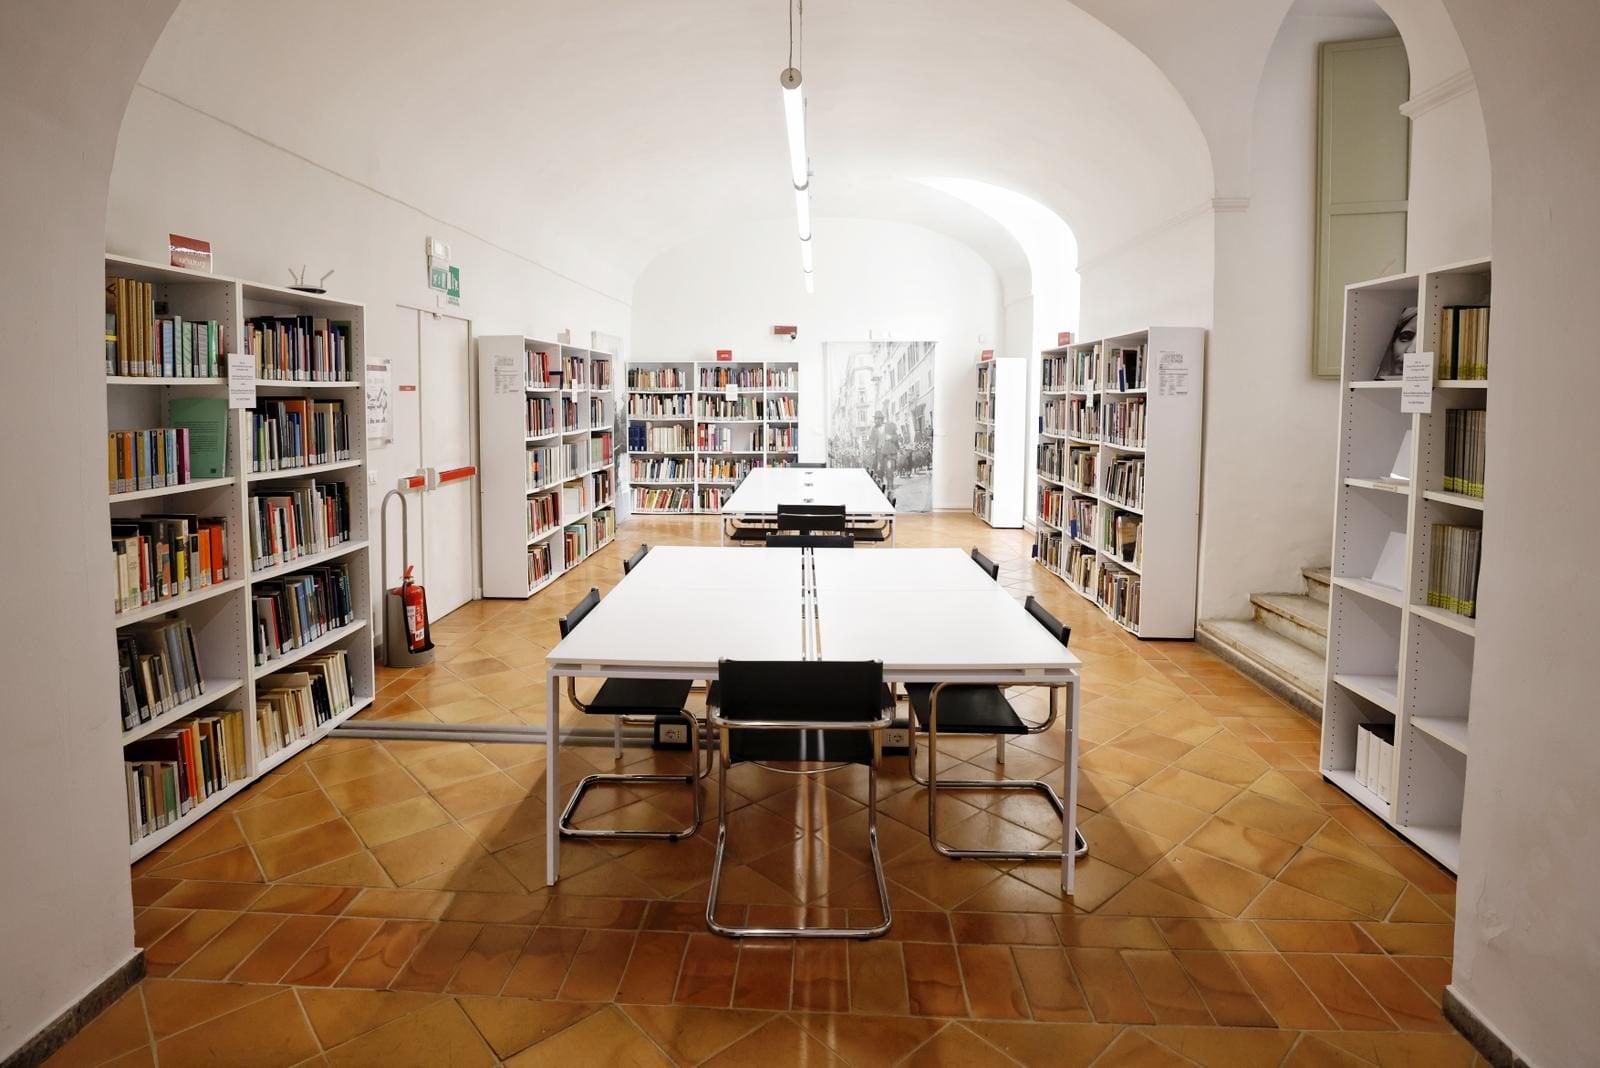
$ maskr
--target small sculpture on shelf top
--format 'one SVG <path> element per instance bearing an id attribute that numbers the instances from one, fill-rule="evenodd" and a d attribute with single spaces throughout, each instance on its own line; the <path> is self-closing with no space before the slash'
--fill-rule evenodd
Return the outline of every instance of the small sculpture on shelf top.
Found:
<path id="1" fill-rule="evenodd" d="M 301 271 L 297 275 L 291 267 L 289 271 L 292 281 L 288 288 L 298 291 L 318 295 L 326 293 L 325 282 L 335 272 L 332 268 L 322 276 L 315 285 L 306 284 L 305 277 L 307 269 L 303 264 Z"/>

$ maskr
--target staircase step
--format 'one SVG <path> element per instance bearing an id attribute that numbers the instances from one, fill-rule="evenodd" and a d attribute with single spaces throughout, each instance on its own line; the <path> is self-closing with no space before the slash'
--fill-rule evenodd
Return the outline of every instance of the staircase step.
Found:
<path id="1" fill-rule="evenodd" d="M 1329 591 L 1331 584 L 1331 569 L 1326 567 L 1302 569 L 1302 574 L 1306 588 L 1307 595 L 1324 603 L 1329 601 Z"/>
<path id="2" fill-rule="evenodd" d="M 1325 657 L 1329 608 L 1328 604 L 1306 595 L 1281 593 L 1260 593 L 1251 595 L 1251 603 L 1256 621 L 1284 637 L 1296 642 L 1315 654 Z"/>
<path id="3" fill-rule="evenodd" d="M 1293 705 L 1320 718 L 1326 659 L 1255 621 L 1207 620 L 1197 626 L 1197 641 Z"/>

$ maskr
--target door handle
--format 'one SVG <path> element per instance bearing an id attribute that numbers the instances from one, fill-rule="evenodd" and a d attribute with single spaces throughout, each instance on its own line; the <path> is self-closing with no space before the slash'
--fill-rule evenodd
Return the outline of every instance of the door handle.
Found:
<path id="1" fill-rule="evenodd" d="M 434 484 L 436 486 L 473 477 L 476 473 L 476 466 L 468 465 L 437 472 Z"/>

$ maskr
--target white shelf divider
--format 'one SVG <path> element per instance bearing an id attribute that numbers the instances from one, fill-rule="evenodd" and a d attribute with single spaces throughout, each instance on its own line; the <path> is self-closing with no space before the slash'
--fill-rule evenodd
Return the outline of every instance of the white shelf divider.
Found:
<path id="1" fill-rule="evenodd" d="M 1023 357 L 996 357 L 991 353 L 978 359 L 974 408 L 976 426 L 974 440 L 975 463 L 973 513 L 993 528 L 1019 528 L 1023 525 L 1026 484 L 1025 472 L 1027 360 Z"/>

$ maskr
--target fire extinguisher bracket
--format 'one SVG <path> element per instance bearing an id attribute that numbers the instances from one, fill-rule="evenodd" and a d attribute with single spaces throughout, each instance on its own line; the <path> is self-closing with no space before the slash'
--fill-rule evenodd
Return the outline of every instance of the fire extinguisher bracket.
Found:
<path id="1" fill-rule="evenodd" d="M 390 668 L 410 668 L 432 663 L 434 658 L 433 644 L 427 630 L 425 608 L 421 601 L 421 591 L 410 582 L 409 546 L 406 498 L 400 489 L 393 489 L 385 495 L 380 507 L 380 573 L 385 584 L 384 599 L 383 663 Z M 388 556 L 387 551 L 388 505 L 392 497 L 400 501 L 401 527 L 401 550 L 400 579 L 395 587 L 387 587 Z M 413 594 L 413 607 L 420 610 L 421 647 L 413 650 L 406 612 L 408 591 Z"/>

